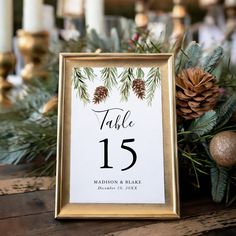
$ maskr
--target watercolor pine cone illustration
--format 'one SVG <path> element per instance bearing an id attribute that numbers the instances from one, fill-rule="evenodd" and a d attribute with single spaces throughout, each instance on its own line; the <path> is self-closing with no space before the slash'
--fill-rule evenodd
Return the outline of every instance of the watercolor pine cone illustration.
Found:
<path id="1" fill-rule="evenodd" d="M 160 85 L 160 73 L 159 68 L 150 68 L 146 76 L 142 68 L 123 68 L 119 75 L 117 68 L 111 68 L 102 68 L 100 71 L 101 78 L 103 85 L 96 87 L 93 95 L 92 102 L 95 104 L 100 104 L 101 102 L 105 102 L 113 88 L 116 87 L 119 89 L 121 97 L 121 101 L 128 101 L 129 96 L 131 91 L 135 94 L 138 99 L 147 101 L 148 105 L 151 105 L 154 98 L 157 87 Z M 85 104 L 91 102 L 86 82 L 93 81 L 96 76 L 94 72 L 93 68 L 78 68 L 74 67 L 72 73 L 72 80 L 74 87 L 79 97 Z"/>
<path id="2" fill-rule="evenodd" d="M 144 80 L 140 79 L 135 79 L 134 81 L 133 79 L 132 88 L 137 97 L 141 99 L 142 101 L 145 97 L 145 90 L 146 92 L 145 84 Z"/>
<path id="3" fill-rule="evenodd" d="M 101 103 L 99 102 L 105 101 L 108 95 L 108 90 L 107 88 L 103 86 L 100 86 L 96 88 L 95 91 L 93 99 L 93 103 L 96 104 Z"/>

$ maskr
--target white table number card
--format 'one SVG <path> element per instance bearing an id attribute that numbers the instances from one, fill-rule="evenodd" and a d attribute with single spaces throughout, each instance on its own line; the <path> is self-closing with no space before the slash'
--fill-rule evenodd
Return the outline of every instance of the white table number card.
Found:
<path id="1" fill-rule="evenodd" d="M 57 168 L 56 205 L 56 218 L 144 218 L 179 218 L 178 178 L 175 109 L 175 90 L 173 64 L 173 54 L 90 54 L 70 53 L 60 55 L 60 66 L 58 144 Z"/>

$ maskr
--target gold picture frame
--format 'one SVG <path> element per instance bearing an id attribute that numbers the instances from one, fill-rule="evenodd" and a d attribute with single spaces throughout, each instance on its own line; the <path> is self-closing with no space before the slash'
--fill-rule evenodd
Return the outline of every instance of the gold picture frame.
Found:
<path id="1" fill-rule="evenodd" d="M 60 59 L 59 103 L 58 112 L 58 137 L 55 218 L 60 219 L 72 218 L 89 219 L 105 218 L 114 219 L 162 219 L 179 218 L 179 196 L 176 121 L 174 69 L 174 54 L 146 54 L 104 53 L 99 54 L 89 53 L 61 53 Z M 104 135 L 110 135 L 112 140 L 134 137 L 122 142 L 133 142 L 126 145 L 122 143 L 122 154 L 115 156 L 116 151 L 111 151 L 112 147 L 106 152 L 112 157 L 113 164 L 108 163 L 108 157 L 104 155 L 104 166 L 98 165 L 103 162 L 101 155 L 106 147 Z M 128 115 L 123 118 L 123 123 L 119 125 L 108 121 L 108 110 L 116 109 L 120 112 L 119 101 L 121 107 L 125 106 L 129 107 Z M 110 89 L 108 81 L 110 77 L 105 81 L 107 67 L 112 77 L 118 79 L 112 83 L 121 83 Z M 133 167 L 121 168 L 128 165 L 126 158 L 130 161 L 131 153 L 133 157 Z M 100 116 L 104 111 L 105 103 L 110 105 L 100 120 Z M 147 104 L 147 99 L 153 98 L 154 105 Z M 138 158 L 134 166 L 134 157 L 136 149 Z M 118 115 L 116 120 L 117 124 L 122 116 Z M 136 142 L 140 141 L 142 145 L 135 146 Z M 150 88 L 150 81 L 156 86 Z M 88 144 L 85 142 L 90 142 L 88 148 L 83 148 Z M 90 103 L 86 106 L 90 94 Z M 116 108 L 110 108 L 114 102 Z M 128 121 L 131 116 L 134 122 Z M 97 85 L 104 82 L 104 86 Z M 119 132 L 118 128 L 125 128 Z M 88 86 L 82 87 L 86 82 Z M 92 75 L 97 77 L 90 79 Z M 155 99 L 154 95 L 160 97 Z M 142 96 L 145 91 L 146 95 Z"/>

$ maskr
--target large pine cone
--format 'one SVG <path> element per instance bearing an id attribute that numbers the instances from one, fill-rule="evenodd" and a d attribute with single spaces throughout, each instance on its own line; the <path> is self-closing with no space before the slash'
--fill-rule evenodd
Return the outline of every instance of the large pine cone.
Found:
<path id="1" fill-rule="evenodd" d="M 182 71 L 177 77 L 176 82 L 176 87 L 177 91 L 176 95 L 177 99 L 177 114 L 182 117 L 189 120 L 199 117 L 209 110 L 213 109 L 217 101 L 219 94 L 219 87 L 215 84 L 216 80 L 214 76 L 210 73 L 206 72 L 200 68 L 190 68 Z"/>
<path id="2" fill-rule="evenodd" d="M 133 79 L 132 88 L 135 94 L 139 99 L 143 100 L 145 97 L 145 84 L 144 80 L 140 79 L 135 79 L 134 81 Z"/>
<path id="3" fill-rule="evenodd" d="M 100 86 L 96 88 L 94 93 L 93 102 L 94 104 L 98 104 L 103 101 L 105 101 L 108 95 L 108 90 L 107 88 L 103 86 Z"/>

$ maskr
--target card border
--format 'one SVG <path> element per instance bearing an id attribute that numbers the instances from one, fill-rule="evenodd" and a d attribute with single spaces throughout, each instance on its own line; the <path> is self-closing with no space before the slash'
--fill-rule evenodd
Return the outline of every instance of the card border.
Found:
<path id="1" fill-rule="evenodd" d="M 57 219 L 77 218 L 84 219 L 99 219 L 103 218 L 110 219 L 168 219 L 179 218 L 179 198 L 178 167 L 177 146 L 176 117 L 175 94 L 174 54 L 148 54 L 114 53 L 60 53 L 59 80 L 59 93 L 58 116 L 57 163 L 55 217 Z M 75 65 L 79 67 L 85 66 L 90 67 L 107 67 L 111 66 L 124 67 L 151 67 L 155 66 L 160 68 L 161 78 L 166 78 L 161 81 L 162 96 L 163 130 L 164 166 L 165 198 L 165 204 L 105 204 L 101 203 L 97 204 L 89 204 L 69 203 L 70 183 L 70 147 L 71 91 L 71 73 L 72 69 Z"/>

